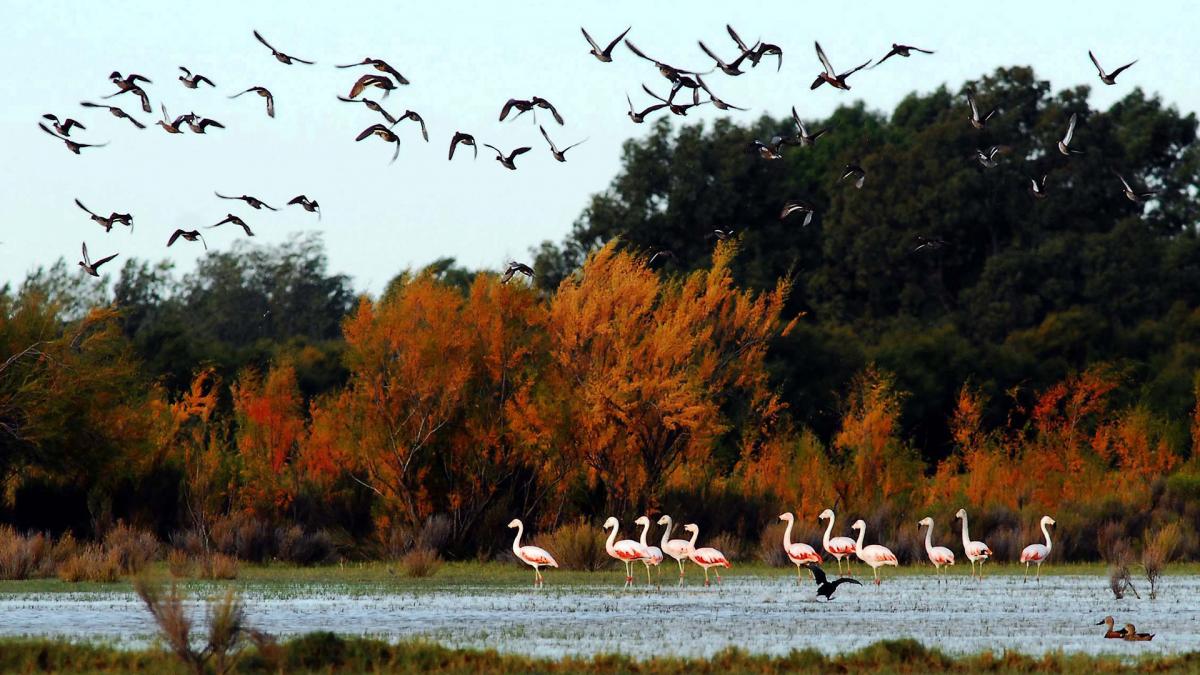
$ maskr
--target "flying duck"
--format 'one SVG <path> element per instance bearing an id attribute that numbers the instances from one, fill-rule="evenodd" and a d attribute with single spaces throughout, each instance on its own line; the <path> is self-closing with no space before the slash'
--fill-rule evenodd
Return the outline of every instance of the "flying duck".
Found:
<path id="1" fill-rule="evenodd" d="M 179 69 L 185 74 L 178 77 L 178 80 L 182 82 L 185 87 L 191 89 L 197 89 L 200 83 L 206 83 L 210 86 L 215 87 L 214 82 L 206 76 L 199 74 L 194 74 L 186 67 L 180 66 Z"/>
<path id="2" fill-rule="evenodd" d="M 873 65 L 872 69 L 880 65 L 891 57 L 897 55 L 903 57 L 909 57 L 913 51 L 929 54 L 933 54 L 934 51 L 922 49 L 914 46 L 893 43 L 890 51 Z"/>
<path id="3" fill-rule="evenodd" d="M 397 135 L 383 125 L 378 123 L 368 127 L 358 134 L 355 140 L 361 141 L 373 135 L 377 136 L 386 141 L 395 144 L 395 149 L 390 164 L 394 162 L 398 156 L 400 145 L 400 141 Z"/>
<path id="4" fill-rule="evenodd" d="M 788 200 L 781 211 L 780 220 L 784 220 L 794 213 L 804 213 L 805 217 L 802 223 L 802 227 L 810 224 L 813 218 L 815 211 L 815 207 L 810 203 L 803 200 Z"/>
<path id="5" fill-rule="evenodd" d="M 60 121 L 56 115 L 52 114 L 44 114 L 41 118 L 52 121 L 53 130 L 63 137 L 69 136 L 71 129 L 75 127 L 86 130 L 86 127 L 76 120 L 72 118 L 68 118 L 64 120 Z"/>
<path id="6" fill-rule="evenodd" d="M 1118 68 L 1110 73 L 1106 73 L 1091 50 L 1089 50 L 1088 54 L 1091 60 L 1097 69 L 1101 81 L 1107 85 L 1115 85 L 1117 76 L 1137 62 L 1136 60 Z"/>
<path id="7" fill-rule="evenodd" d="M 528 100 L 511 98 L 507 101 L 502 108 L 499 118 L 500 121 L 504 121 L 510 112 L 514 109 L 518 111 L 514 118 L 532 110 L 536 107 L 550 110 L 553 117 L 561 126 L 564 122 L 563 118 L 549 101 L 537 96 L 535 96 Z"/>
<path id="8" fill-rule="evenodd" d="M 367 74 L 360 77 L 353 85 L 349 93 L 350 98 L 356 98 L 363 92 L 366 87 L 375 87 L 383 90 L 385 99 L 392 90 L 396 89 L 396 84 L 386 75 Z"/>
<path id="9" fill-rule="evenodd" d="M 337 99 L 344 102 L 357 103 L 361 103 L 371 110 L 380 113 L 389 124 L 394 125 L 398 120 L 389 113 L 377 102 L 370 99 L 360 98 L 348 98 L 338 95 Z"/>
<path id="10" fill-rule="evenodd" d="M 478 148 L 475 139 L 472 135 L 462 132 L 456 132 L 452 138 L 449 150 L 448 159 L 452 161 L 456 145 L 461 144 L 472 147 L 474 151 L 476 160 L 478 153 Z"/>
<path id="11" fill-rule="evenodd" d="M 79 155 L 82 148 L 93 147 L 104 147 L 108 143 L 98 144 L 91 144 L 74 141 L 68 138 L 60 136 L 49 129 L 42 123 L 38 123 L 39 128 L 48 134 L 64 142 L 69 150 L 75 154 Z"/>
<path id="12" fill-rule="evenodd" d="M 673 88 L 668 98 L 664 98 L 650 90 L 644 83 L 642 87 L 645 92 L 652 97 L 666 104 L 672 113 L 681 116 L 686 116 L 688 110 L 703 104 L 698 99 L 698 90 L 693 90 L 693 103 L 689 104 L 683 103 L 674 103 L 673 99 L 679 90 L 678 88 Z"/>
<path id="13" fill-rule="evenodd" d="M 702 89 L 709 95 L 711 103 L 718 109 L 723 110 L 735 110 L 744 111 L 748 109 L 746 108 L 735 106 L 724 101 L 715 95 L 703 81 L 700 75 L 696 75 L 696 79 Z"/>
<path id="14" fill-rule="evenodd" d="M 799 116 L 794 105 L 792 108 L 792 117 L 798 129 L 799 133 L 795 138 L 803 148 L 814 145 L 818 138 L 831 130 L 828 128 L 824 128 L 810 135 Z"/>
<path id="15" fill-rule="evenodd" d="M 91 219 L 105 229 L 106 233 L 111 231 L 113 224 L 120 223 L 133 228 L 132 215 L 113 212 L 107 217 L 100 216 L 86 207 L 77 197 L 74 201 L 78 207 L 88 213 Z"/>
<path id="16" fill-rule="evenodd" d="M 928 237 L 919 234 L 915 236 L 918 244 L 913 250 L 914 253 L 924 250 L 939 250 L 949 243 L 939 237 Z"/>
<path id="17" fill-rule="evenodd" d="M 275 110 L 273 96 L 269 90 L 261 86 L 253 86 L 228 98 L 232 99 L 236 98 L 246 93 L 254 92 L 266 100 L 266 111 L 269 117 L 274 118 L 275 114 Z"/>
<path id="18" fill-rule="evenodd" d="M 291 56 L 277 50 L 266 41 L 256 29 L 253 33 L 256 39 L 270 50 L 275 58 L 283 64 L 290 65 L 294 62 L 310 65 L 314 65 L 314 62 Z"/>
<path id="19" fill-rule="evenodd" d="M 1113 172 L 1119 179 L 1123 186 L 1123 191 L 1127 199 L 1135 203 L 1139 204 L 1156 195 L 1158 191 L 1135 191 L 1122 174 L 1114 170 Z"/>
<path id="20" fill-rule="evenodd" d="M 386 62 L 384 60 L 371 57 L 368 57 L 359 62 L 343 65 L 337 65 L 336 68 L 349 68 L 366 65 L 372 66 L 377 70 L 388 74 L 395 78 L 396 82 L 401 85 L 409 85 L 410 81 Z"/>
<path id="21" fill-rule="evenodd" d="M 840 181 L 844 181 L 848 178 L 854 178 L 853 184 L 857 189 L 861 189 L 865 182 L 866 174 L 864 169 L 859 165 L 851 163 L 845 165 L 841 176 Z"/>
<path id="22" fill-rule="evenodd" d="M 635 110 L 631 100 L 627 92 L 627 100 L 629 107 L 627 114 L 633 122 L 639 124 L 644 122 L 647 115 L 662 108 L 666 108 L 668 104 L 662 103 L 654 104 L 639 112 Z"/>
<path id="23" fill-rule="evenodd" d="M 114 254 L 101 259 L 93 263 L 90 258 L 87 250 L 86 241 L 82 245 L 82 254 L 83 260 L 78 263 L 81 268 L 88 274 L 94 277 L 99 277 L 97 270 L 102 265 L 115 258 L 120 254 Z"/>
<path id="24" fill-rule="evenodd" d="M 1063 138 L 1057 143 L 1057 147 L 1060 153 L 1066 156 L 1083 154 L 1083 152 L 1069 147 L 1073 137 L 1077 121 L 1077 114 L 1073 112 L 1069 120 L 1068 128 Z"/>
<path id="25" fill-rule="evenodd" d="M 183 117 L 185 121 L 193 133 L 200 134 L 204 134 L 209 126 L 223 129 L 226 127 L 216 120 L 199 116 L 193 112 Z"/>
<path id="26" fill-rule="evenodd" d="M 994 107 L 990 110 L 985 115 L 981 115 L 977 106 L 973 93 L 969 90 L 966 95 L 971 112 L 969 119 L 970 123 L 975 129 L 982 130 L 986 125 L 990 118 L 996 114 L 998 108 Z"/>
<path id="27" fill-rule="evenodd" d="M 814 580 L 817 586 L 817 597 L 824 597 L 826 601 L 830 601 L 839 586 L 843 584 L 850 583 L 862 585 L 858 580 L 848 577 L 841 577 L 834 580 L 830 581 L 820 566 L 813 563 L 807 563 L 802 566 L 807 568 L 813 575 Z"/>
<path id="28" fill-rule="evenodd" d="M 709 236 L 712 237 L 716 237 L 720 241 L 724 241 L 733 236 L 734 230 L 731 228 L 726 230 L 718 229 L 714 229 Z"/>
<path id="29" fill-rule="evenodd" d="M 818 42 L 814 42 L 816 53 L 824 69 L 813 82 L 809 89 L 816 89 L 824 83 L 828 83 L 835 88 L 849 91 L 850 87 L 846 81 L 848 77 L 870 64 L 870 60 L 848 71 L 839 74 L 835 71 Z"/>
<path id="30" fill-rule="evenodd" d="M 534 277 L 534 270 L 528 265 L 518 262 L 510 262 L 504 274 L 501 279 L 501 283 L 506 284 L 512 279 L 515 274 L 519 273 L 531 279 Z"/>
<path id="31" fill-rule="evenodd" d="M 715 61 L 717 68 L 727 75 L 733 76 L 737 76 L 745 72 L 740 69 L 742 62 L 756 53 L 753 50 L 749 51 L 744 51 L 735 59 L 731 62 L 727 63 L 710 50 L 702 41 L 697 41 L 702 51 Z"/>
<path id="32" fill-rule="evenodd" d="M 218 192 L 214 191 L 214 193 L 217 197 L 228 200 L 239 200 L 244 202 L 251 207 L 257 210 L 264 208 L 274 211 L 278 210 L 255 197 L 247 195 L 236 196 L 225 196 Z"/>
<path id="33" fill-rule="evenodd" d="M 197 240 L 201 241 L 206 251 L 207 249 L 207 245 L 201 233 L 197 230 L 190 230 L 176 229 L 172 234 L 168 240 L 167 247 L 170 247 L 177 239 L 181 237 L 187 241 L 194 242 Z"/>
<path id="34" fill-rule="evenodd" d="M 539 129 L 550 147 L 550 150 L 555 159 L 560 162 L 566 162 L 565 152 L 581 144 L 587 140 L 580 141 L 560 150 L 557 147 L 548 135 L 544 128 L 539 124 Z"/>
<path id="35" fill-rule="evenodd" d="M 625 29 L 622 33 L 609 43 L 607 47 L 601 49 L 592 37 L 588 33 L 585 29 L 581 27 L 581 31 L 591 48 L 589 53 L 596 57 L 600 62 L 607 63 L 612 61 L 612 52 L 614 48 L 625 36 L 631 28 L 631 26 Z"/>
<path id="36" fill-rule="evenodd" d="M 118 84 L 118 92 L 101 97 L 107 99 L 126 93 L 135 93 L 139 97 L 143 111 L 147 113 L 151 113 L 152 109 L 149 102 L 148 96 L 143 89 L 135 84 L 129 85 L 123 80 L 117 78 L 112 80 Z M 130 77 L 140 77 L 142 76 L 132 75 Z"/>
<path id="37" fill-rule="evenodd" d="M 171 134 L 182 134 L 183 130 L 182 126 L 187 120 L 188 115 L 182 115 L 176 118 L 172 121 L 167 112 L 164 104 L 160 103 L 161 111 L 162 109 L 163 120 L 157 121 L 156 124 L 162 127 L 167 132 Z"/>
<path id="38" fill-rule="evenodd" d="M 555 107 L 547 100 L 538 96 L 533 96 L 530 100 L 533 105 L 543 109 L 547 109 L 551 112 L 552 116 L 558 124 L 563 125 L 565 121 Z"/>
<path id="39" fill-rule="evenodd" d="M 109 76 L 110 81 L 123 91 L 139 88 L 138 82 L 153 83 L 150 79 L 139 74 L 133 73 L 124 76 L 118 71 L 112 71 Z"/>
<path id="40" fill-rule="evenodd" d="M 782 159 L 782 147 L 783 139 L 778 136 L 774 136 L 770 143 L 764 143 L 758 140 L 754 140 L 751 145 L 763 159 L 770 160 L 775 160 Z"/>
<path id="41" fill-rule="evenodd" d="M 428 143 L 429 138 L 425 122 L 419 114 L 411 110 L 405 110 L 405 112 L 398 117 L 396 121 L 409 120 L 419 123 L 423 139 Z"/>
<path id="42" fill-rule="evenodd" d="M 320 221 L 321 216 L 320 207 L 318 201 L 309 199 L 304 195 L 298 195 L 286 203 L 289 205 L 300 205 L 305 211 L 318 213 L 317 214 Z"/>
<path id="43" fill-rule="evenodd" d="M 675 260 L 677 258 L 671 250 L 662 250 L 654 253 L 647 262 L 647 266 L 653 265 L 658 258 Z"/>
<path id="44" fill-rule="evenodd" d="M 760 43 L 755 53 L 755 57 L 752 60 L 752 66 L 756 67 L 763 57 L 771 55 L 777 56 L 777 72 L 781 69 L 783 50 L 779 45 L 768 43 Z"/>
<path id="45" fill-rule="evenodd" d="M 145 125 L 141 123 L 118 107 L 92 103 L 84 101 L 80 103 L 81 106 L 89 108 L 105 108 L 116 118 L 129 120 L 133 125 L 139 129 L 144 129 Z"/>
<path id="46" fill-rule="evenodd" d="M 517 156 L 532 149 L 527 146 L 519 147 L 515 149 L 506 157 L 498 148 L 489 144 L 484 144 L 484 146 L 494 150 L 497 154 L 496 160 L 504 167 L 511 170 L 517 170 L 514 161 Z"/>
<path id="47" fill-rule="evenodd" d="M 1007 152 L 1010 147 L 1003 145 L 993 145 L 986 149 L 976 149 L 975 157 L 984 168 L 995 168 L 998 164 L 995 158 L 999 155 Z"/>
<path id="48" fill-rule="evenodd" d="M 1039 179 L 1031 177 L 1029 179 L 1031 184 L 1029 190 L 1030 194 L 1036 199 L 1043 199 L 1047 197 L 1046 187 L 1047 175 L 1041 175 L 1043 176 Z"/>
<path id="49" fill-rule="evenodd" d="M 209 229 L 215 228 L 227 223 L 231 223 L 242 227 L 247 236 L 254 237 L 254 234 L 244 220 L 233 214 L 227 214 L 225 218 L 217 223 L 209 227 Z"/>
<path id="50" fill-rule="evenodd" d="M 638 48 L 629 40 L 625 38 L 624 42 L 629 49 L 636 55 L 643 59 L 654 63 L 661 75 L 665 78 L 671 81 L 676 88 L 684 86 L 695 90 L 699 86 L 694 79 L 687 76 L 697 74 L 693 71 L 686 71 L 649 57 Z"/>

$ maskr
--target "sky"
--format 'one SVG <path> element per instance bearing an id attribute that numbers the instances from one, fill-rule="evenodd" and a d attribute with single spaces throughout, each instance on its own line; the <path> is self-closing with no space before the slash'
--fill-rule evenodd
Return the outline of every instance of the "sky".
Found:
<path id="1" fill-rule="evenodd" d="M 579 28 L 605 43 L 631 25 L 629 38 L 651 56 L 685 69 L 710 69 L 697 39 L 730 61 L 737 54 L 723 27 L 730 22 L 748 42 L 760 38 L 784 47 L 783 69 L 776 73 L 773 60 L 734 79 L 717 72 L 705 78 L 721 98 L 749 112 L 697 109 L 684 122 L 710 121 L 726 114 L 748 123 L 764 113 L 784 117 L 794 104 L 804 118 L 820 118 L 860 98 L 872 109 L 888 111 L 909 92 L 958 86 L 1000 66 L 1029 65 L 1056 90 L 1091 84 L 1093 106 L 1104 108 L 1139 86 L 1186 113 L 1200 110 L 1200 84 L 1192 68 L 1200 61 L 1200 2 L 1067 2 L 944 3 L 931 1 L 834 3 L 764 2 L 486 2 L 260 2 L 212 0 L 196 5 L 123 1 L 60 3 L 3 0 L 8 31 L 0 46 L 7 96 L 0 118 L 0 282 L 19 282 L 29 270 L 64 258 L 73 265 L 85 240 L 93 258 L 120 252 L 108 276 L 127 258 L 173 261 L 178 272 L 188 272 L 205 250 L 186 242 L 164 247 L 174 228 L 204 228 L 232 212 L 245 218 L 260 243 L 279 243 L 306 232 L 321 232 L 333 271 L 350 275 L 359 291 L 377 292 L 401 270 L 451 256 L 467 267 L 501 269 L 508 260 L 528 260 L 531 246 L 565 237 L 593 194 L 605 190 L 620 168 L 621 144 L 650 131 L 627 118 L 626 91 L 640 109 L 650 103 L 640 84 L 665 94 L 670 84 L 621 45 L 610 64 L 593 59 Z M 430 127 L 428 144 L 410 121 L 395 127 L 403 142 L 398 160 L 389 166 L 392 148 L 375 137 L 356 144 L 356 134 L 379 119 L 362 105 L 338 102 L 358 76 L 375 70 L 333 68 L 369 56 L 385 59 L 413 83 L 384 98 L 369 90 L 394 116 L 415 109 Z M 812 42 L 818 39 L 838 70 L 884 55 L 893 41 L 937 51 L 855 74 L 850 92 L 807 88 L 819 69 Z M 501 124 L 497 118 L 504 101 L 534 95 L 550 99 L 566 119 L 561 128 L 546 114 L 537 117 L 560 147 L 586 138 L 563 165 L 553 160 L 531 114 Z M 534 150 L 517 159 L 518 171 L 504 170 L 483 147 L 477 160 L 462 146 L 451 163 L 446 158 L 450 137 L 459 129 L 506 151 L 525 144 Z M 43 113 L 75 117 L 88 127 L 71 138 L 110 145 L 76 155 L 35 127 Z M 155 125 L 160 101 L 173 116 L 192 111 L 227 125 L 203 135 L 169 135 Z M 144 114 L 132 94 L 101 101 L 114 87 L 106 78 L 111 70 L 144 74 L 155 114 Z M 73 204 L 76 197 L 96 212 L 131 212 L 136 228 L 115 227 L 108 235 Z M 1100 83 L 1086 53 L 1091 48 L 1109 70 L 1138 58 L 1111 88 Z M 118 105 L 149 126 L 141 131 L 107 113 L 78 107 L 83 100 Z M 251 36 L 254 28 L 285 53 L 318 62 L 315 66 L 281 64 Z M 243 233 L 229 225 L 204 232 L 211 250 L 228 250 Z M 253 85 L 264 85 L 275 94 L 277 117 L 269 120 L 258 96 L 226 97 Z M 177 79 L 181 64 L 216 81 L 216 89 L 188 90 Z M 214 194 L 254 195 L 282 210 L 258 212 Z M 323 218 L 284 203 L 299 193 L 321 202 Z"/>

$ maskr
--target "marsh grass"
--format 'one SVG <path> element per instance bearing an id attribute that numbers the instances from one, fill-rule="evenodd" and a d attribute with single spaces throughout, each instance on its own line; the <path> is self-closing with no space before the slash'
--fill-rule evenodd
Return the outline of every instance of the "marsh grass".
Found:
<path id="1" fill-rule="evenodd" d="M 231 587 L 220 597 L 208 602 L 206 608 L 208 628 L 207 644 L 198 651 L 192 645 L 192 622 L 186 612 L 183 595 L 173 581 L 168 590 L 142 576 L 134 580 L 134 589 L 153 617 L 160 634 L 170 651 L 188 670 L 199 675 L 207 673 L 211 661 L 213 673 L 224 675 L 236 665 L 246 633 L 244 608 L 240 599 Z"/>
<path id="2" fill-rule="evenodd" d="M 431 549 L 418 547 L 411 550 L 401 558 L 400 565 L 405 575 L 410 578 L 423 578 L 433 576 L 442 567 L 442 561 L 437 552 Z"/>
<path id="3" fill-rule="evenodd" d="M 200 557 L 198 563 L 199 577 L 203 579 L 220 580 L 230 580 L 238 578 L 240 566 L 237 558 L 221 553 L 214 553 L 209 555 Z"/>
<path id="4" fill-rule="evenodd" d="M 583 518 L 575 522 L 565 524 L 548 534 L 537 537 L 533 540 L 534 545 L 540 546 L 551 553 L 562 569 L 588 571 L 596 571 L 608 567 L 612 560 L 606 553 L 604 542 L 604 532 L 587 523 Z"/>
<path id="5" fill-rule="evenodd" d="M 121 564 L 119 554 L 109 550 L 98 544 L 88 544 L 79 548 L 75 554 L 57 566 L 57 576 L 62 580 L 69 583 L 86 582 L 112 582 L 117 580 L 121 573 Z"/>
<path id="6" fill-rule="evenodd" d="M 1182 532 L 1178 523 L 1170 523 L 1157 531 L 1148 541 L 1144 547 L 1142 559 L 1145 575 L 1150 586 L 1149 599 L 1157 599 L 1158 586 L 1166 566 L 1176 554 L 1182 540 Z"/>

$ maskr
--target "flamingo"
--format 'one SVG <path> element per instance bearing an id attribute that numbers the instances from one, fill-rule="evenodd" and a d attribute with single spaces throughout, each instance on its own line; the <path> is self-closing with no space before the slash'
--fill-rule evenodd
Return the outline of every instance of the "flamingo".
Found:
<path id="1" fill-rule="evenodd" d="M 823 539 L 823 547 L 827 552 L 835 557 L 838 563 L 838 573 L 842 573 L 841 560 L 855 553 L 857 546 L 854 540 L 848 537 L 830 537 L 835 518 L 834 512 L 830 509 L 826 509 L 819 516 L 819 520 L 829 520 Z M 849 559 L 847 559 L 847 573 L 850 574 Z"/>
<path id="2" fill-rule="evenodd" d="M 962 520 L 962 535 L 964 552 L 972 564 L 972 577 L 976 579 L 975 566 L 977 560 L 979 563 L 978 579 L 982 580 L 982 566 L 993 554 L 989 547 L 983 541 L 973 541 L 969 539 L 967 511 L 960 508 L 956 514 L 956 517 Z"/>
<path id="3" fill-rule="evenodd" d="M 671 516 L 663 515 L 658 521 L 658 525 L 665 525 L 665 529 L 660 543 L 662 551 L 676 560 L 679 567 L 680 584 L 685 574 L 683 562 L 689 558 L 695 537 L 691 542 L 681 539 L 669 539 L 673 523 Z"/>
<path id="4" fill-rule="evenodd" d="M 520 546 L 520 540 L 523 533 L 523 522 L 519 519 L 514 519 L 508 524 L 508 528 L 517 528 L 517 533 L 513 543 L 513 552 L 518 559 L 533 567 L 535 574 L 535 587 L 543 585 L 544 579 L 539 568 L 543 566 L 558 568 L 558 564 L 550 553 L 539 547 L 529 545 L 525 546 Z"/>
<path id="5" fill-rule="evenodd" d="M 926 517 L 919 522 L 918 526 L 925 526 L 927 529 L 925 540 L 925 549 L 930 560 L 935 566 L 935 574 L 940 574 L 940 568 L 944 565 L 951 566 L 955 564 L 954 555 L 948 548 L 940 546 L 934 547 L 931 540 L 934 523 L 932 517 Z"/>
<path id="6" fill-rule="evenodd" d="M 807 563 L 821 564 L 822 560 L 821 556 L 808 544 L 791 542 L 791 534 L 795 518 L 791 512 L 786 512 L 778 517 L 787 523 L 783 536 L 783 546 L 788 558 L 797 567 L 798 583 L 802 583 L 801 567 Z M 810 576 L 815 579 L 815 575 L 810 567 Z"/>
<path id="7" fill-rule="evenodd" d="M 858 558 L 872 567 L 876 586 L 881 584 L 878 568 L 885 565 L 898 566 L 898 562 L 894 553 L 884 546 L 876 544 L 863 547 L 866 523 L 860 519 L 852 525 L 852 529 L 857 529 L 859 533 L 855 548 L 855 553 Z"/>
<path id="8" fill-rule="evenodd" d="M 635 524 L 639 524 L 643 526 L 640 541 L 640 545 L 645 551 L 647 555 L 642 561 L 646 567 L 647 577 L 647 584 L 651 584 L 649 567 L 652 565 L 657 568 L 664 559 L 663 552 L 659 547 L 647 545 L 647 537 L 650 524 L 650 519 L 646 516 L 642 516 L 635 520 Z M 659 572 L 661 577 L 661 568 Z"/>
<path id="9" fill-rule="evenodd" d="M 692 531 L 691 548 L 689 555 L 690 559 L 705 570 L 705 586 L 710 586 L 708 571 L 710 567 L 721 567 L 730 568 L 731 565 L 723 553 L 713 548 L 706 547 L 697 549 L 694 545 L 698 535 L 698 526 L 694 524 L 688 524 L 684 526 L 685 531 Z M 722 581 L 718 570 L 714 570 L 719 586 Z"/>
<path id="10" fill-rule="evenodd" d="M 1028 568 L 1030 563 L 1036 563 L 1037 567 L 1037 575 L 1036 579 L 1040 584 L 1040 567 L 1050 554 L 1052 549 L 1052 542 L 1047 527 L 1049 525 L 1056 525 L 1055 520 L 1047 515 L 1041 518 L 1040 525 L 1045 538 L 1045 544 L 1032 544 L 1024 548 L 1020 557 L 1020 562 L 1026 565 L 1025 577 L 1023 581 L 1027 582 Z"/>
<path id="11" fill-rule="evenodd" d="M 622 561 L 625 565 L 626 571 L 625 588 L 633 584 L 632 563 L 639 561 L 647 557 L 647 553 L 638 542 L 628 539 L 614 542 L 616 537 L 619 526 L 618 520 L 614 517 L 609 517 L 603 525 L 603 529 L 613 528 L 606 542 L 606 551 L 612 557 Z"/>

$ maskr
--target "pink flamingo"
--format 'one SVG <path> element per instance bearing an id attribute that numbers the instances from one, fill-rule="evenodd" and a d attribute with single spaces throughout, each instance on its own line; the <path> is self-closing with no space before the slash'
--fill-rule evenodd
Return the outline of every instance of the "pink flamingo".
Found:
<path id="1" fill-rule="evenodd" d="M 535 574 L 535 587 L 544 585 L 544 579 L 539 568 L 543 566 L 558 568 L 558 564 L 552 556 L 542 548 L 534 546 L 521 546 L 520 541 L 523 531 L 523 522 L 519 519 L 514 519 L 508 524 L 508 528 L 517 528 L 517 533 L 513 545 L 513 552 L 518 559 L 533 567 Z"/>
<path id="2" fill-rule="evenodd" d="M 658 568 L 664 558 L 662 550 L 658 547 L 647 544 L 647 537 L 650 524 L 650 519 L 646 516 L 642 516 L 635 520 L 635 524 L 641 524 L 643 527 L 640 539 L 640 544 L 648 556 L 642 559 L 647 571 L 647 585 L 651 583 L 649 567 L 652 565 Z M 661 578 L 661 569 L 658 570 Z"/>
<path id="3" fill-rule="evenodd" d="M 852 525 L 852 529 L 857 529 L 859 533 L 855 548 L 855 552 L 858 558 L 872 567 L 876 586 L 882 583 L 878 572 L 879 567 L 889 565 L 898 567 L 898 562 L 894 553 L 884 546 L 875 544 L 864 547 L 863 542 L 865 535 L 865 522 L 859 519 Z"/>
<path id="4" fill-rule="evenodd" d="M 676 560 L 679 567 L 679 575 L 681 584 L 685 575 L 683 561 L 689 558 L 692 545 L 688 540 L 678 539 L 669 539 L 673 523 L 671 517 L 667 515 L 663 515 L 658 521 L 658 525 L 665 525 L 665 529 L 660 543 L 662 551 Z"/>
<path id="5" fill-rule="evenodd" d="M 989 547 L 982 541 L 973 541 L 969 539 L 967 512 L 960 508 L 956 514 L 956 517 L 962 520 L 962 530 L 963 548 L 966 555 L 972 564 L 972 577 L 976 579 L 975 564 L 978 560 L 979 566 L 978 579 L 982 580 L 982 571 L 983 563 L 990 558 L 993 554 Z"/>
<path id="6" fill-rule="evenodd" d="M 712 567 L 721 567 L 730 568 L 731 565 L 723 553 L 713 548 L 706 547 L 695 549 L 695 542 L 698 537 L 698 526 L 694 524 L 688 524 L 684 526 L 685 531 L 692 531 L 691 548 L 689 555 L 690 559 L 705 570 L 705 586 L 709 586 L 708 570 Z M 718 586 L 721 582 L 719 570 L 713 570 L 716 575 Z"/>
<path id="7" fill-rule="evenodd" d="M 819 520 L 828 519 L 828 524 L 823 539 L 823 548 L 837 559 L 839 575 L 842 570 L 841 564 L 843 557 L 847 558 L 847 573 L 849 573 L 849 557 L 856 552 L 857 544 L 853 539 L 843 536 L 830 538 L 835 518 L 834 512 L 830 509 L 826 509 L 819 516 Z"/>
<path id="8" fill-rule="evenodd" d="M 925 547 L 928 557 L 935 567 L 935 574 L 940 575 L 940 570 L 943 565 L 950 566 L 954 565 L 955 560 L 953 552 L 948 548 L 940 546 L 936 547 L 932 545 L 932 531 L 935 523 L 931 517 L 927 517 L 918 522 L 918 526 L 925 526 L 927 529 L 925 540 Z"/>
<path id="9" fill-rule="evenodd" d="M 791 534 L 795 518 L 791 512 L 786 512 L 778 517 L 787 523 L 783 536 L 783 546 L 788 559 L 796 565 L 798 583 L 802 583 L 801 567 L 807 563 L 821 564 L 822 560 L 821 556 L 807 543 L 791 543 Z M 815 577 L 810 569 L 810 576 Z"/>
<path id="10" fill-rule="evenodd" d="M 1050 554 L 1052 549 L 1052 542 L 1046 526 L 1056 524 L 1055 520 L 1048 515 L 1041 518 L 1040 525 L 1045 538 L 1045 544 L 1032 544 L 1024 548 L 1020 557 L 1020 562 L 1025 564 L 1026 568 L 1024 580 L 1027 583 L 1028 568 L 1030 563 L 1036 563 L 1037 567 L 1037 575 L 1036 579 L 1040 584 L 1040 567 Z"/>
<path id="11" fill-rule="evenodd" d="M 625 588 L 633 584 L 632 564 L 647 557 L 647 553 L 638 542 L 628 539 L 614 542 L 620 524 L 615 517 L 609 517 L 604 524 L 603 529 L 613 528 L 606 542 L 606 551 L 612 557 L 622 561 L 625 565 L 626 571 Z"/>

